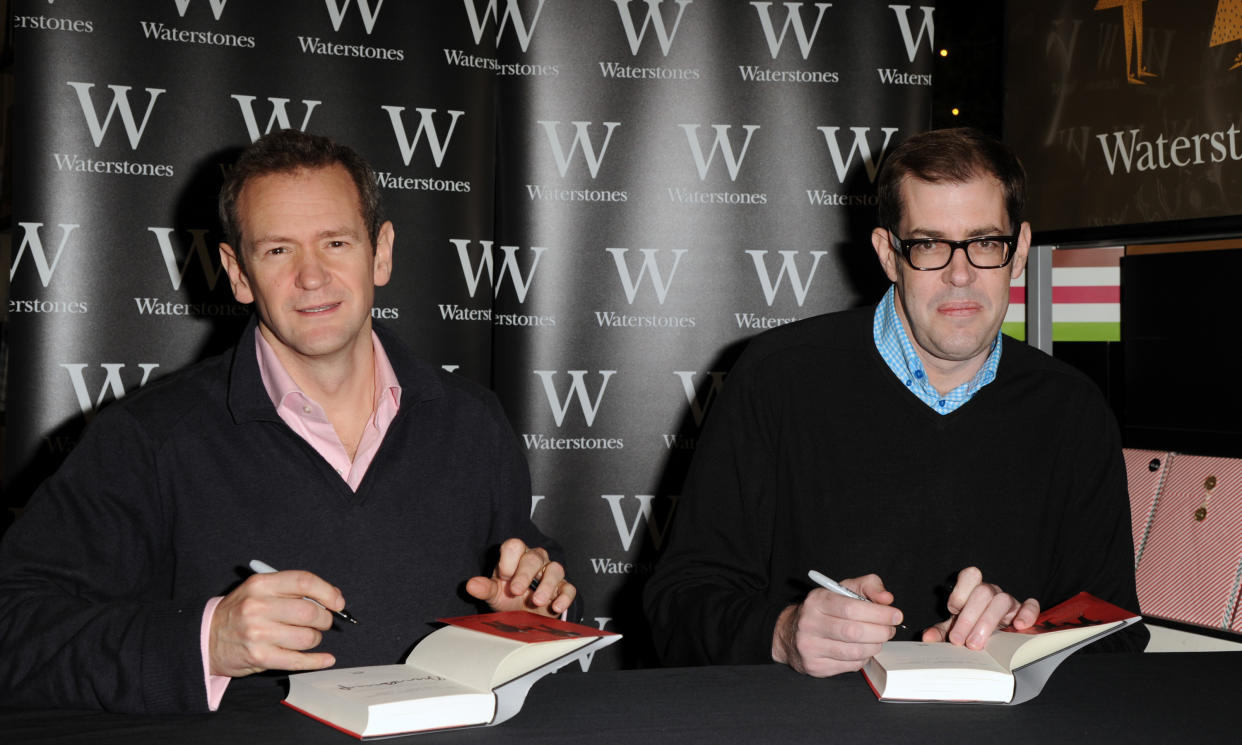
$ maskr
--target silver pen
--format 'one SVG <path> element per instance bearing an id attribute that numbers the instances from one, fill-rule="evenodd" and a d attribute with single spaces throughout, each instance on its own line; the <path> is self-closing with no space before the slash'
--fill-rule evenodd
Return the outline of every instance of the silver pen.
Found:
<path id="1" fill-rule="evenodd" d="M 347 610 L 343 609 L 339 611 L 335 611 L 328 608 L 318 601 L 307 596 L 303 596 L 304 599 L 332 613 L 342 619 L 356 625 L 359 623 Z M 255 573 L 264 574 L 276 573 L 278 570 L 262 561 L 256 559 L 249 562 L 250 567 Z"/>
<path id="2" fill-rule="evenodd" d="M 868 602 L 872 602 L 867 598 L 847 588 L 823 574 L 815 570 L 808 570 L 808 577 L 817 584 L 834 593 L 847 597 Z M 904 624 L 899 624 L 898 627 L 904 629 L 908 629 Z"/>

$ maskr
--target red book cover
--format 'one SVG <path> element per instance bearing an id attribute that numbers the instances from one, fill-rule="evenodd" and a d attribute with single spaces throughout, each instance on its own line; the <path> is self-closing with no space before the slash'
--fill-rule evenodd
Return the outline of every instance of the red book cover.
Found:
<path id="1" fill-rule="evenodd" d="M 1136 616 L 1137 614 L 1126 610 L 1085 592 L 1081 592 L 1067 600 L 1042 612 L 1032 627 L 1024 630 L 1005 629 L 1016 633 L 1039 634 L 1070 628 L 1089 626 L 1125 620 Z"/>
<path id="2" fill-rule="evenodd" d="M 509 611 L 448 618 L 437 619 L 448 624 L 510 639 L 530 643 L 575 638 L 614 636 L 615 633 L 540 615 L 525 611 Z"/>

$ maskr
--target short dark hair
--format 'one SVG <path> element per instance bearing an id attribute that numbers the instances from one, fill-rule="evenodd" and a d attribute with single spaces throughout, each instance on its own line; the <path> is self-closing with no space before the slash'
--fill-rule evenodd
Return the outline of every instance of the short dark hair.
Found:
<path id="1" fill-rule="evenodd" d="M 932 183 L 943 182 L 963 183 L 977 177 L 991 175 L 1001 183 L 1011 230 L 1016 230 L 1020 224 L 1026 197 L 1026 174 L 1021 162 L 1006 145 L 976 129 L 964 127 L 934 130 L 918 134 L 904 141 L 887 156 L 877 178 L 877 210 L 880 227 L 895 231 L 903 218 L 902 183 L 908 177 Z"/>
<path id="2" fill-rule="evenodd" d="M 266 134 L 244 149 L 227 174 L 219 195 L 219 216 L 229 245 L 233 247 L 238 262 L 243 265 L 242 230 L 237 204 L 244 186 L 252 179 L 271 174 L 291 174 L 304 169 L 316 169 L 340 165 L 349 173 L 358 191 L 361 212 L 373 247 L 383 220 L 382 200 L 373 169 L 354 149 L 322 136 L 287 129 Z"/>

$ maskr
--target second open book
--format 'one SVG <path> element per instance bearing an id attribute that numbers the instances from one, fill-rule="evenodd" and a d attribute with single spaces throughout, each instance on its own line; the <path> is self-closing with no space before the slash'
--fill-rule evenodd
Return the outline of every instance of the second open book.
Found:
<path id="1" fill-rule="evenodd" d="M 1073 652 L 1140 620 L 1137 615 L 1083 592 L 1041 613 L 1035 625 L 1022 632 L 1000 631 L 994 633 L 982 651 L 946 643 L 889 642 L 862 668 L 867 681 L 882 701 L 1021 703 L 1038 695 L 1056 667 Z"/>

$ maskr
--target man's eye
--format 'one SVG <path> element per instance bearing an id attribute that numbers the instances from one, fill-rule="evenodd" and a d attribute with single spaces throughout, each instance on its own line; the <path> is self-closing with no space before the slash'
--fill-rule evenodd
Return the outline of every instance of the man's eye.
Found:
<path id="1" fill-rule="evenodd" d="M 987 251 L 997 251 L 1002 247 L 1002 243 L 998 241 L 990 239 L 981 239 L 973 242 L 975 249 Z"/>
<path id="2" fill-rule="evenodd" d="M 917 242 L 912 246 L 912 250 L 929 253 L 937 251 L 940 245 L 935 241 L 921 241 Z"/>

